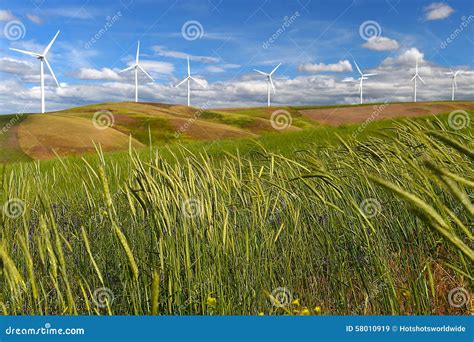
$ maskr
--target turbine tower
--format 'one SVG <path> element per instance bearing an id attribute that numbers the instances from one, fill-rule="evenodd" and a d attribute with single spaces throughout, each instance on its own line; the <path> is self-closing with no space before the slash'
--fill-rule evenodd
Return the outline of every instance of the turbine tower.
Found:
<path id="1" fill-rule="evenodd" d="M 454 101 L 455 97 L 455 89 L 459 88 L 457 86 L 456 78 L 461 72 L 461 70 L 459 70 L 455 72 L 453 70 L 449 70 L 451 71 L 444 74 L 450 75 L 450 77 L 452 80 L 452 99 L 450 100 Z"/>
<path id="2" fill-rule="evenodd" d="M 413 101 L 416 102 L 417 102 L 417 77 L 425 86 L 426 84 L 419 74 L 418 73 L 418 57 L 416 60 L 415 72 L 411 80 L 412 81 L 414 82 L 414 94 Z"/>
<path id="3" fill-rule="evenodd" d="M 41 94 L 41 113 L 45 113 L 45 101 L 44 78 L 44 64 L 45 62 L 49 70 L 55 81 L 58 88 L 61 87 L 46 57 L 47 54 L 58 36 L 60 32 L 59 29 L 56 34 L 50 42 L 42 53 L 38 53 L 11 48 L 10 49 L 18 52 L 32 56 L 40 60 L 40 66 L 41 64 L 40 72 Z"/>
<path id="4" fill-rule="evenodd" d="M 191 91 L 190 83 L 191 81 L 192 80 L 199 84 L 200 85 L 204 88 L 206 88 L 206 85 L 201 82 L 193 77 L 192 78 L 190 68 L 189 55 L 187 58 L 187 68 L 188 76 L 181 81 L 180 83 L 175 86 L 176 88 L 180 86 L 187 81 L 187 106 L 190 107 L 191 105 L 190 101 Z"/>
<path id="5" fill-rule="evenodd" d="M 150 76 L 150 74 L 143 69 L 139 63 L 139 57 L 140 41 L 138 41 L 135 64 L 124 69 L 120 71 L 120 73 L 128 71 L 134 69 L 135 73 L 135 102 L 138 102 L 138 70 L 142 71 L 151 81 L 150 83 L 154 83 L 154 79 Z"/>
<path id="6" fill-rule="evenodd" d="M 363 80 L 368 80 L 369 78 L 369 76 L 374 76 L 378 74 L 364 74 L 359 67 L 355 60 L 354 59 L 354 63 L 360 75 L 359 79 L 357 79 L 361 82 L 359 84 L 360 100 L 360 104 L 364 103 L 363 102 Z"/>
<path id="7" fill-rule="evenodd" d="M 267 83 L 267 106 L 270 107 L 271 105 L 271 88 L 273 89 L 273 93 L 276 94 L 275 87 L 272 78 L 272 76 L 281 65 L 283 63 L 279 63 L 270 73 L 266 73 L 256 69 L 253 70 L 260 74 L 266 77 Z"/>

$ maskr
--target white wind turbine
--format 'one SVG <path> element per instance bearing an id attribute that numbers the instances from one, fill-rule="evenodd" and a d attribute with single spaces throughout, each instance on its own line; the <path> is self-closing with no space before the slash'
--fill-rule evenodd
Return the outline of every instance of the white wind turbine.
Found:
<path id="1" fill-rule="evenodd" d="M 151 75 L 147 72 L 140 66 L 139 61 L 139 56 L 140 42 L 138 41 L 136 56 L 136 62 L 135 64 L 120 71 L 120 73 L 134 69 L 135 71 L 135 102 L 138 102 L 138 70 L 140 70 L 151 80 L 150 84 L 154 82 L 154 79 L 150 76 Z"/>
<path id="2" fill-rule="evenodd" d="M 32 56 L 40 60 L 41 67 L 40 71 L 41 93 L 41 113 L 45 113 L 45 102 L 44 79 L 44 64 L 45 62 L 58 87 L 60 87 L 60 85 L 46 57 L 46 56 L 56 39 L 60 32 L 59 29 L 56 34 L 50 42 L 45 49 L 42 54 L 38 53 L 11 48 L 10 49 L 18 52 Z"/>
<path id="3" fill-rule="evenodd" d="M 416 60 L 415 72 L 411 80 L 412 81 L 414 82 L 414 98 L 413 96 L 414 102 L 417 102 L 417 77 L 425 86 L 426 84 L 419 74 L 418 73 L 418 57 Z"/>
<path id="4" fill-rule="evenodd" d="M 452 101 L 454 101 L 455 97 L 455 89 L 459 88 L 457 86 L 456 77 L 463 71 L 459 70 L 455 72 L 453 70 L 449 70 L 451 71 L 444 74 L 449 75 L 452 80 Z"/>
<path id="5" fill-rule="evenodd" d="M 206 85 L 201 82 L 193 77 L 192 78 L 190 68 L 189 55 L 187 58 L 187 66 L 188 76 L 181 81 L 180 83 L 175 86 L 176 88 L 178 87 L 187 81 L 187 104 L 189 108 L 191 106 L 190 102 L 191 90 L 190 84 L 191 80 L 193 80 L 204 88 L 206 88 Z"/>
<path id="6" fill-rule="evenodd" d="M 361 82 L 359 84 L 360 100 L 360 104 L 364 103 L 363 102 L 363 80 L 367 80 L 369 76 L 374 76 L 378 74 L 364 74 L 361 70 L 357 64 L 355 60 L 354 59 L 354 63 L 360 75 L 359 79 L 357 79 Z"/>
<path id="7" fill-rule="evenodd" d="M 276 94 L 276 92 L 274 84 L 272 78 L 272 76 L 281 65 L 283 63 L 279 63 L 270 73 L 266 73 L 256 69 L 253 70 L 260 74 L 266 77 L 267 83 L 267 106 L 270 107 L 271 105 L 271 87 L 272 89 L 274 94 Z"/>

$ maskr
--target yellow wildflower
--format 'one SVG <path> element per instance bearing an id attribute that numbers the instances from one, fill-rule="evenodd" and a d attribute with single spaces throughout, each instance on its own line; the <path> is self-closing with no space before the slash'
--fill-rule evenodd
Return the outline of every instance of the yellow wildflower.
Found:
<path id="1" fill-rule="evenodd" d="M 215 306 L 217 302 L 216 298 L 212 297 L 213 296 L 208 296 L 207 300 L 207 304 L 211 306 Z"/>
<path id="2" fill-rule="evenodd" d="M 299 299 L 295 299 L 292 301 L 292 305 L 299 306 L 300 306 L 300 300 Z"/>
<path id="3" fill-rule="evenodd" d="M 316 306 L 314 309 L 314 313 L 317 315 L 320 315 L 321 313 L 321 308 L 320 306 Z"/>
<path id="4" fill-rule="evenodd" d="M 301 315 L 310 315 L 310 310 L 307 308 L 303 308 L 300 312 Z"/>

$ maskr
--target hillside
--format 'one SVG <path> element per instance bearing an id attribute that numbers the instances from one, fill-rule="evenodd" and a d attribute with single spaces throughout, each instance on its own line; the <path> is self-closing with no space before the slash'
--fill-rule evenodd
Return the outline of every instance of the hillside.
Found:
<path id="1" fill-rule="evenodd" d="M 67 110 L 42 114 L 8 115 L 0 116 L 0 125 L 4 128 L 0 137 L 0 162 L 7 162 L 50 159 L 59 156 L 79 155 L 92 152 L 100 145 L 103 151 L 124 151 L 130 146 L 138 148 L 151 144 L 155 146 L 167 143 L 184 143 L 192 141 L 202 141 L 243 138 L 258 138 L 269 133 L 286 133 L 331 126 L 338 126 L 362 123 L 367 120 L 372 121 L 405 117 L 418 117 L 446 113 L 461 109 L 470 111 L 474 110 L 474 102 L 440 102 L 381 104 L 354 106 L 310 107 L 240 108 L 210 109 L 189 108 L 184 106 L 153 103 L 145 103 L 123 102 L 124 103 L 106 103 L 73 108 Z M 275 129 L 272 125 L 272 113 L 278 110 L 283 110 L 283 121 L 291 117 L 291 125 L 286 125 L 284 129 Z"/>

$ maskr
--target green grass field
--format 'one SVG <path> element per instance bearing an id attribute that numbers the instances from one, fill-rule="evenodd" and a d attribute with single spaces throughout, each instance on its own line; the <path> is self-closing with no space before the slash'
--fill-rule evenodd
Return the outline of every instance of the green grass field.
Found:
<path id="1" fill-rule="evenodd" d="M 222 136 L 221 140 L 203 141 L 196 136 L 177 143 L 172 139 L 160 138 L 164 131 L 145 134 L 139 112 L 127 124 L 118 118 L 118 132 L 137 129 L 136 141 L 149 146 L 104 154 L 98 145 L 96 153 L 35 162 L 5 164 L 2 170 L 1 271 L 0 308 L 4 314 L 52 315 L 75 314 L 107 315 L 114 314 L 162 315 L 211 314 L 262 315 L 431 314 L 469 314 L 472 303 L 462 297 L 472 292 L 473 276 L 474 159 L 473 112 L 467 110 L 461 126 L 446 114 L 421 118 L 374 121 L 367 125 L 322 126 L 294 113 L 293 122 L 298 129 L 283 133 L 272 133 L 257 120 L 269 120 L 259 109 L 232 117 L 232 110 L 217 110 L 204 114 L 207 124 L 226 125 L 247 132 L 248 127 L 260 127 L 250 135 L 242 134 L 239 139 Z M 164 119 L 172 127 L 176 108 L 163 106 L 151 113 L 162 128 Z M 98 108 L 91 106 L 90 111 L 78 110 L 88 120 Z"/>

